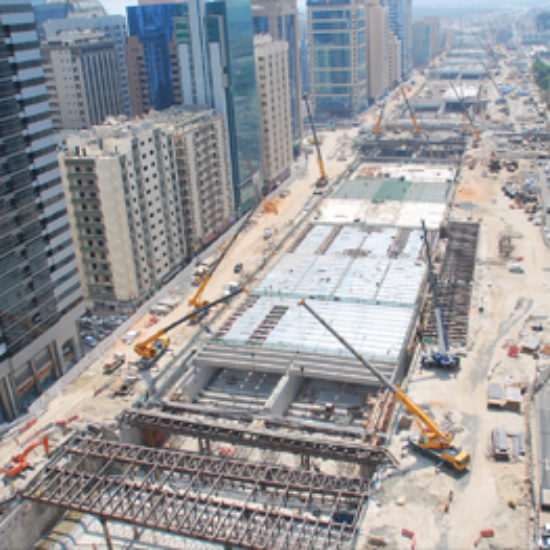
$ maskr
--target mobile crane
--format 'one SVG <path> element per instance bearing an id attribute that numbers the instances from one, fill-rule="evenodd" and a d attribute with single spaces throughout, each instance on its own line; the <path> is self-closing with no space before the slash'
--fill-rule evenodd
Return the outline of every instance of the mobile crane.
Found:
<path id="1" fill-rule="evenodd" d="M 414 111 L 409 101 L 405 92 L 404 88 L 401 88 L 401 93 L 405 104 L 409 113 L 414 129 L 414 133 L 419 136 L 423 136 L 428 146 L 428 150 L 431 158 L 435 156 L 428 137 L 422 130 L 418 124 Z"/>
<path id="2" fill-rule="evenodd" d="M 383 119 L 385 106 L 383 104 L 380 109 L 379 114 L 375 128 L 373 132 L 375 135 L 379 137 L 382 133 L 382 131 L 381 127 Z"/>
<path id="3" fill-rule="evenodd" d="M 438 344 L 437 349 L 430 354 L 423 354 L 421 361 L 423 367 L 437 367 L 449 369 L 458 369 L 460 366 L 460 357 L 450 353 L 449 349 L 448 338 L 444 320 L 443 306 L 439 299 L 437 284 L 431 257 L 431 250 L 429 242 L 427 230 L 424 220 L 421 220 L 423 235 L 426 251 L 429 273 L 429 279 L 432 290 L 434 309 L 434 314 L 436 323 Z"/>
<path id="4" fill-rule="evenodd" d="M 419 438 L 410 441 L 413 448 L 451 467 L 458 472 L 466 471 L 471 461 L 470 454 L 452 445 L 453 434 L 449 432 L 444 432 L 432 418 L 407 395 L 403 389 L 389 381 L 341 336 L 302 299 L 299 303 L 347 349 L 380 381 L 382 385 L 394 394 L 397 398 L 417 420 L 420 426 L 421 434 Z"/>
<path id="5" fill-rule="evenodd" d="M 477 145 L 481 140 L 481 136 L 479 131 L 474 122 L 474 119 L 466 105 L 463 99 L 459 94 L 453 82 L 451 80 L 450 84 L 453 91 L 458 100 L 461 105 L 463 111 L 463 115 L 465 115 L 470 123 L 470 126 L 475 137 Z"/>
<path id="6" fill-rule="evenodd" d="M 319 141 L 316 132 L 314 122 L 312 116 L 308 96 L 304 91 L 303 95 L 303 99 L 305 103 L 309 122 L 311 127 L 313 137 L 313 141 L 315 146 L 317 155 L 317 159 L 320 175 L 319 179 L 317 180 L 316 187 L 325 187 L 328 183 L 328 176 L 325 170 L 324 163 L 322 157 Z"/>
<path id="7" fill-rule="evenodd" d="M 38 446 L 43 445 L 45 453 L 48 457 L 49 453 L 49 439 L 47 435 L 45 436 L 26 447 L 23 452 L 13 456 L 9 464 L 2 468 L 2 472 L 9 477 L 15 477 L 30 466 L 26 459 L 28 454 Z"/>
<path id="8" fill-rule="evenodd" d="M 227 295 L 215 300 L 195 309 L 189 313 L 165 327 L 161 329 L 144 341 L 136 343 L 133 350 L 143 359 L 140 363 L 140 368 L 148 368 L 153 361 L 159 358 L 167 349 L 170 343 L 167 333 L 183 323 L 190 320 L 198 315 L 202 315 L 208 312 L 212 308 L 221 303 L 225 303 L 235 296 L 246 290 L 245 286 L 241 286 Z"/>

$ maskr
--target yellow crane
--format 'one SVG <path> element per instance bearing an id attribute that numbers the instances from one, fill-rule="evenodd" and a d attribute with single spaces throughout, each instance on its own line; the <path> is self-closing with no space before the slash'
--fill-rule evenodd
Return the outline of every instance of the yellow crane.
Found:
<path id="1" fill-rule="evenodd" d="M 404 88 L 401 88 L 401 93 L 409 114 L 414 127 L 414 133 L 419 136 L 423 136 L 428 146 L 428 150 L 431 158 L 435 156 L 428 137 L 425 132 L 421 129 L 417 121 L 416 117 L 405 92 Z"/>
<path id="2" fill-rule="evenodd" d="M 231 293 L 216 300 L 205 304 L 204 306 L 195 309 L 189 313 L 165 327 L 161 329 L 145 340 L 135 344 L 134 351 L 144 360 L 139 367 L 146 368 L 150 365 L 149 361 L 158 359 L 167 349 L 170 343 L 167 333 L 186 321 L 190 320 L 197 316 L 206 313 L 212 308 L 219 304 L 227 301 L 244 291 L 246 292 L 246 287 L 240 287 Z"/>
<path id="3" fill-rule="evenodd" d="M 472 459 L 468 453 L 452 445 L 453 435 L 449 432 L 444 432 L 432 418 L 407 395 L 403 389 L 391 382 L 374 367 L 369 363 L 340 335 L 302 299 L 299 303 L 347 349 L 380 381 L 382 385 L 394 394 L 397 399 L 401 402 L 416 419 L 420 425 L 421 435 L 419 439 L 411 443 L 415 448 L 431 457 L 448 465 L 458 471 L 466 471 Z"/>
<path id="4" fill-rule="evenodd" d="M 470 126 L 473 133 L 478 144 L 481 140 L 481 136 L 479 131 L 474 122 L 473 116 L 472 116 L 463 99 L 459 94 L 453 82 L 451 80 L 450 84 L 453 91 L 458 100 L 461 105 L 463 112 L 463 116 L 467 117 L 468 121 L 470 122 Z M 462 131 L 464 132 L 464 123 Z"/>
<path id="5" fill-rule="evenodd" d="M 383 119 L 384 113 L 384 105 L 382 105 L 379 114 L 376 125 L 374 131 L 375 136 L 379 136 L 383 133 L 381 127 Z"/>
<path id="6" fill-rule="evenodd" d="M 324 163 L 322 157 L 319 141 L 316 132 L 314 122 L 312 116 L 308 96 L 304 91 L 303 97 L 306 107 L 308 117 L 312 132 L 313 137 L 313 141 L 316 149 L 318 166 L 319 168 L 320 176 L 316 184 L 317 187 L 325 187 L 328 183 L 328 176 L 325 170 Z"/>

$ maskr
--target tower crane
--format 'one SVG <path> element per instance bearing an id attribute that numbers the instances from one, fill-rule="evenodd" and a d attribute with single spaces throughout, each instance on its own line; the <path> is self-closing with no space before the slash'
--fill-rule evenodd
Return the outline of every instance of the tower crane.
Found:
<path id="1" fill-rule="evenodd" d="M 414 127 L 414 133 L 419 136 L 423 136 L 428 146 L 428 150 L 431 158 L 433 158 L 434 154 L 428 136 L 422 130 L 418 124 L 415 114 L 405 92 L 404 88 L 401 88 L 401 93 L 409 114 Z"/>
<path id="2" fill-rule="evenodd" d="M 434 313 L 436 323 L 438 344 L 437 350 L 428 355 L 426 354 L 421 357 L 422 365 L 426 367 L 439 367 L 449 369 L 458 369 L 460 366 L 460 357 L 450 353 L 449 349 L 448 338 L 444 318 L 443 306 L 439 299 L 438 289 L 431 256 L 431 250 L 429 242 L 427 230 L 424 220 L 421 220 L 423 234 L 429 271 L 429 279 L 433 297 Z"/>
<path id="3" fill-rule="evenodd" d="M 325 170 L 324 163 L 322 157 L 319 141 L 316 132 L 314 123 L 311 112 L 308 95 L 304 91 L 303 97 L 306 107 L 308 118 L 312 132 L 314 145 L 316 149 L 318 166 L 319 168 L 320 176 L 316 184 L 317 187 L 325 187 L 328 183 L 328 176 Z"/>
<path id="4" fill-rule="evenodd" d="M 419 406 L 407 395 L 403 389 L 391 382 L 383 375 L 360 354 L 320 316 L 302 299 L 299 303 L 347 349 L 379 380 L 384 387 L 394 394 L 397 398 L 417 420 L 420 426 L 421 434 L 419 438 L 410 441 L 411 445 L 417 450 L 429 456 L 434 459 L 450 466 L 457 471 L 462 472 L 467 469 L 471 461 L 470 454 L 452 445 L 453 434 L 449 432 L 444 432 L 430 415 Z"/>
<path id="5" fill-rule="evenodd" d="M 471 127 L 473 133 L 478 144 L 481 140 L 481 136 L 479 131 L 474 122 L 474 119 L 466 105 L 463 98 L 459 94 L 452 80 L 450 83 L 451 87 L 461 106 L 463 111 L 463 114 L 467 117 Z"/>

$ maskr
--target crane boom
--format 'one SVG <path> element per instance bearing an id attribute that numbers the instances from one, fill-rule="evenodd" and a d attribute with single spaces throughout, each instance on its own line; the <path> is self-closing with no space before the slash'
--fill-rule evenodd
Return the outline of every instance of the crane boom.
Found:
<path id="1" fill-rule="evenodd" d="M 468 119 L 470 123 L 471 128 L 475 136 L 477 142 L 481 142 L 481 136 L 479 131 L 474 122 L 474 119 L 466 105 L 463 99 L 459 94 L 453 82 L 451 80 L 450 84 L 453 91 L 458 100 L 461 105 L 463 112 Z"/>
<path id="2" fill-rule="evenodd" d="M 328 177 L 325 169 L 324 164 L 322 157 L 320 146 L 317 136 L 314 123 L 312 116 L 308 97 L 307 93 L 303 93 L 303 97 L 306 107 L 308 118 L 312 132 L 314 145 L 315 145 L 317 155 L 317 159 L 320 175 L 317 185 L 321 187 L 325 186 L 328 182 Z"/>
<path id="3" fill-rule="evenodd" d="M 167 333 L 183 323 L 195 317 L 199 314 L 205 313 L 217 305 L 229 300 L 243 291 L 247 291 L 245 287 L 241 286 L 227 295 L 208 303 L 201 307 L 195 309 L 184 316 L 161 329 L 145 340 L 135 344 L 134 350 L 138 355 L 147 360 L 157 358 L 169 346 L 169 340 L 166 336 Z"/>
<path id="4" fill-rule="evenodd" d="M 239 236 L 244 229 L 251 218 L 255 213 L 257 209 L 253 208 L 246 216 L 239 227 L 228 241 L 227 243 L 223 248 L 220 254 L 212 264 L 206 274 L 203 278 L 194 296 L 190 298 L 188 302 L 190 306 L 197 308 L 201 308 L 209 303 L 205 300 L 199 300 L 203 292 L 215 271 Z"/>
<path id="5" fill-rule="evenodd" d="M 428 150 L 431 158 L 433 158 L 434 154 L 433 150 L 430 143 L 428 136 L 423 131 L 418 124 L 415 114 L 403 88 L 401 88 L 401 93 L 404 100 L 406 106 L 409 112 L 412 123 L 413 121 L 414 131 L 418 136 L 423 136 L 428 146 Z"/>
<path id="6" fill-rule="evenodd" d="M 382 134 L 381 126 L 382 124 L 384 113 L 384 106 L 383 104 L 380 110 L 376 125 L 374 130 L 374 134 L 378 136 Z"/>
<path id="7" fill-rule="evenodd" d="M 417 443 L 417 447 L 424 451 L 426 451 L 461 471 L 466 469 L 470 462 L 470 455 L 452 446 L 452 433 L 443 431 L 433 419 L 407 395 L 403 389 L 388 380 L 377 368 L 372 365 L 348 342 L 339 334 L 315 311 L 302 299 L 299 303 L 347 349 L 359 360 L 361 364 L 375 376 L 383 386 L 393 393 L 397 398 L 421 424 L 421 429 L 423 436 L 422 440 Z"/>

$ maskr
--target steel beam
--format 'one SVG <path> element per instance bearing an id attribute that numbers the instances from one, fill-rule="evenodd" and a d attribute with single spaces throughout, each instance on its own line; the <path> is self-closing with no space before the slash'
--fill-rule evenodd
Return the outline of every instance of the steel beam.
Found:
<path id="1" fill-rule="evenodd" d="M 369 494 L 369 483 L 359 478 L 334 476 L 277 466 L 250 464 L 242 461 L 200 456 L 179 451 L 156 449 L 101 440 L 75 435 L 59 450 L 55 460 L 47 464 L 22 492 L 24 498 L 96 515 L 106 525 L 106 521 L 117 521 L 242 548 L 267 548 L 277 550 L 292 548 L 310 548 L 314 550 L 325 548 L 352 549 L 355 540 L 358 515 Z M 355 518 L 351 524 L 334 522 L 335 512 L 339 509 L 352 510 Z M 86 471 L 86 459 L 91 459 L 95 471 Z"/>
<path id="2" fill-rule="evenodd" d="M 206 420 L 200 421 L 166 413 L 130 409 L 123 412 L 118 419 L 120 423 L 144 429 L 164 431 L 173 434 L 191 436 L 197 438 L 228 442 L 233 444 L 278 451 L 282 451 L 319 458 L 337 460 L 363 465 L 374 466 L 384 464 L 391 464 L 396 465 L 396 461 L 387 448 L 338 440 L 321 440 L 317 438 L 301 435 L 288 434 L 277 431 L 260 430 L 227 425 Z"/>

